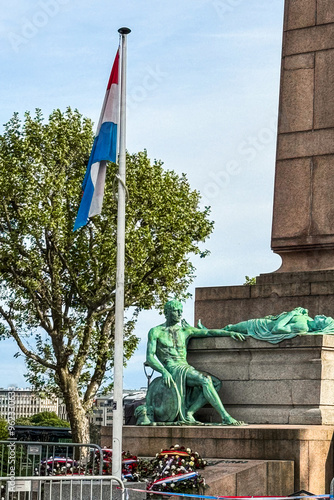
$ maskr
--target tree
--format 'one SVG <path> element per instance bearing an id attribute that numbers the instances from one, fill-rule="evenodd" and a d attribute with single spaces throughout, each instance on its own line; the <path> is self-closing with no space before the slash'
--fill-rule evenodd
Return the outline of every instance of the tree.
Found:
<path id="1" fill-rule="evenodd" d="M 59 418 L 55 412 L 44 411 L 33 415 L 29 418 L 23 417 L 17 419 L 16 422 L 17 425 L 34 425 L 38 426 L 57 427 L 68 427 L 71 425 L 67 421 Z"/>
<path id="2" fill-rule="evenodd" d="M 0 335 L 14 338 L 27 363 L 28 371 L 27 380 L 38 390 L 57 392 L 65 402 L 74 441 L 86 443 L 89 439 L 87 413 L 91 408 L 97 391 L 110 371 L 113 357 L 117 204 L 112 193 L 117 165 L 108 165 L 105 197 L 102 214 L 92 219 L 89 225 L 73 233 L 73 226 L 81 196 L 81 185 L 93 140 L 92 123 L 69 107 L 65 113 L 55 109 L 45 124 L 40 109 L 33 118 L 28 112 L 22 124 L 17 113 L 5 126 L 4 134 L 0 138 L 0 318 Z M 150 162 L 145 151 L 127 156 L 127 184 L 129 195 L 127 206 L 125 304 L 128 316 L 124 331 L 124 359 L 129 359 L 139 342 L 133 332 L 136 317 L 142 308 L 160 307 L 170 294 L 183 299 L 195 273 L 189 258 L 191 254 L 207 255 L 198 246 L 213 231 L 208 208 L 199 209 L 199 192 L 191 190 L 185 175 L 178 176 L 174 171 L 163 171 L 161 161 Z"/>
<path id="3" fill-rule="evenodd" d="M 7 440 L 9 435 L 8 430 L 8 425 L 6 420 L 2 418 L 0 418 L 0 441 L 3 440 Z"/>

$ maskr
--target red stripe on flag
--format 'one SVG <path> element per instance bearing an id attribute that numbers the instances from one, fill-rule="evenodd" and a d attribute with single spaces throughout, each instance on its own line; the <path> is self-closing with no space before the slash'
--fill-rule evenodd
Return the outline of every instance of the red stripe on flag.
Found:
<path id="1" fill-rule="evenodd" d="M 110 89 L 112 84 L 118 84 L 119 72 L 119 50 L 118 50 L 115 58 L 113 66 L 111 72 L 107 88 L 108 91 Z"/>

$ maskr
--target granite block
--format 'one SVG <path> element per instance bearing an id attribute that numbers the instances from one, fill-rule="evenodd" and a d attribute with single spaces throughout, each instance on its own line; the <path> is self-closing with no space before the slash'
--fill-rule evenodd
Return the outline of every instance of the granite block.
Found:
<path id="1" fill-rule="evenodd" d="M 253 299 L 261 297 L 267 297 L 278 296 L 282 297 L 287 296 L 291 297 L 295 296 L 297 297 L 299 296 L 310 295 L 311 291 L 310 283 L 304 282 L 293 282 L 295 283 L 281 284 L 274 284 L 252 286 L 251 291 L 251 298 Z M 279 203 L 279 200 L 276 201 Z"/>
<path id="2" fill-rule="evenodd" d="M 237 475 L 237 496 L 245 496 L 250 495 L 246 492 L 253 491 L 252 495 L 266 495 L 267 493 L 266 489 L 267 483 L 267 468 L 266 463 L 262 463 L 255 465 L 251 468 L 248 468 L 240 471 Z"/>
<path id="3" fill-rule="evenodd" d="M 287 491 L 291 491 L 293 489 L 294 479 L 294 465 L 293 461 L 285 461 L 267 460 L 267 496 L 275 496 L 288 495 Z"/>
<path id="4" fill-rule="evenodd" d="M 328 271 L 291 272 L 287 273 L 273 273 L 261 274 L 256 277 L 256 284 L 277 284 L 302 283 L 306 282 L 310 283 L 317 282 L 334 282 L 334 270 Z M 204 289 L 198 289 L 201 290 L 206 290 Z"/>
<path id="5" fill-rule="evenodd" d="M 330 236 L 334 235 L 334 206 L 331 201 L 334 188 L 334 169 L 332 168 L 334 160 L 334 155 L 329 155 L 325 157 L 314 158 L 313 175 L 312 200 L 312 226 L 311 231 L 315 234 L 317 233 Z M 329 104 L 328 114 L 331 114 L 331 109 Z M 332 291 L 327 293 L 334 293 L 334 287 Z M 334 99 L 333 101 L 333 113 L 334 111 Z M 333 81 L 333 89 L 334 87 L 334 79 Z"/>
<path id="6" fill-rule="evenodd" d="M 303 406 L 296 408 L 292 409 L 289 413 L 288 424 L 297 424 L 302 421 L 307 425 L 320 425 L 324 423 L 323 418 L 322 411 L 319 406 L 318 408 L 310 408 Z"/>
<path id="7" fill-rule="evenodd" d="M 311 284 L 311 294 L 314 295 L 333 295 L 334 293 L 334 283 L 330 282 L 317 282 Z"/>
<path id="8" fill-rule="evenodd" d="M 284 133 L 308 130 L 311 130 L 313 126 L 313 110 L 314 88 L 314 69 L 299 69 L 295 70 L 284 71 L 282 78 L 280 100 L 280 108 L 278 128 L 279 133 Z"/>
<path id="9" fill-rule="evenodd" d="M 200 473 L 205 479 L 208 488 L 205 493 L 206 495 L 213 496 L 220 496 L 223 490 L 225 496 L 231 496 L 236 495 L 237 486 L 236 485 L 236 480 L 237 474 L 231 468 L 227 466 L 224 469 L 221 464 L 207 467 Z"/>
<path id="10" fill-rule="evenodd" d="M 331 0 L 317 0 L 317 24 L 321 24 L 334 23 L 334 8 L 333 1 Z"/>
<path id="11" fill-rule="evenodd" d="M 334 365 L 333 354 L 332 352 L 328 353 L 324 351 L 323 357 L 321 365 L 322 373 L 321 371 L 321 376 L 323 380 L 327 379 L 332 380 L 334 379 Z M 331 355 L 327 358 L 327 354 Z"/>
<path id="12" fill-rule="evenodd" d="M 289 385 L 289 387 L 291 390 L 291 401 L 293 406 L 302 405 L 313 405 L 315 406 L 323 403 L 323 398 L 329 397 L 328 396 L 326 391 L 326 396 L 323 397 L 324 381 L 318 380 L 312 380 L 308 379 L 306 380 L 292 380 Z M 284 398 L 283 400 L 284 395 L 280 395 L 280 401 L 285 402 Z M 324 404 L 328 404 L 327 402 Z"/>
<path id="13" fill-rule="evenodd" d="M 287 352 L 278 353 L 274 351 L 271 355 L 269 352 L 261 353 L 252 351 L 251 362 L 249 368 L 249 376 L 251 380 L 280 380 L 284 379 L 295 380 L 320 380 L 323 374 L 323 367 L 321 359 L 313 359 L 311 358 L 319 353 L 314 354 L 308 350 L 301 350 L 295 349 L 293 353 Z M 331 376 L 332 370 L 332 362 L 329 360 L 327 373 Z"/>
<path id="14" fill-rule="evenodd" d="M 312 163 L 310 158 L 302 158 L 295 160 L 281 161 L 277 161 L 276 167 L 274 205 L 272 233 L 272 238 L 277 238 L 282 237 L 287 238 L 307 232 L 310 220 L 311 177 L 311 167 Z M 299 282 L 294 282 L 292 286 L 299 286 Z M 280 153 L 284 157 L 283 148 Z M 291 286 L 282 288 L 288 290 Z M 288 138 L 293 137 L 288 134 Z M 286 154 L 291 154 L 286 151 Z"/>
<path id="15" fill-rule="evenodd" d="M 333 453 L 330 454 L 331 449 L 332 445 L 331 442 L 323 441 L 319 442 L 312 440 L 308 443 L 308 477 L 309 485 L 315 484 L 319 481 L 326 483 L 326 474 L 328 479 L 328 463 L 322 470 L 318 470 L 312 465 L 322 462 L 322 457 L 327 456 L 325 457 L 333 456 Z M 331 470 L 331 476 L 333 473 Z M 312 489 L 308 491 L 313 491 Z"/>
<path id="16" fill-rule="evenodd" d="M 333 380 L 331 379 L 322 379 L 321 383 L 321 387 L 320 404 L 326 406 L 330 407 L 334 409 L 334 399 Z"/>
<path id="17" fill-rule="evenodd" d="M 285 57 L 284 60 L 284 69 L 286 70 L 309 69 L 314 69 L 315 59 L 314 53 L 309 53 L 307 54 L 300 54 L 292 56 Z"/>
<path id="18" fill-rule="evenodd" d="M 285 40 L 283 48 L 283 56 L 307 53 L 330 49 L 334 48 L 334 24 L 326 24 L 313 27 L 288 31 L 285 34 Z"/>
<path id="19" fill-rule="evenodd" d="M 236 405 L 234 404 L 254 406 L 259 405 L 265 406 L 276 405 L 294 405 L 303 402 L 307 399 L 311 404 L 318 402 L 320 396 L 319 391 L 311 381 L 306 384 L 298 379 L 297 386 L 303 385 L 303 389 L 307 386 L 308 393 L 302 397 L 303 393 L 297 387 L 293 391 L 293 381 L 285 380 L 281 380 L 275 381 L 267 380 L 265 384 L 263 380 L 236 381 L 224 380 L 222 384 L 222 388 L 219 393 L 225 405 Z"/>
<path id="20" fill-rule="evenodd" d="M 334 83 L 334 50 L 326 50 L 315 54 L 315 87 L 314 110 L 314 128 L 318 129 L 334 127 L 334 95 L 333 91 Z"/>
<path id="21" fill-rule="evenodd" d="M 272 249 L 282 257 L 282 262 L 281 267 L 276 271 L 281 273 L 290 272 L 297 269 L 300 271 L 309 271 L 310 269 L 327 270 L 332 270 L 334 267 L 334 244 L 332 235 L 327 235 L 317 234 L 315 235 L 300 235 L 293 238 L 272 238 Z"/>
<path id="22" fill-rule="evenodd" d="M 313 26 L 315 25 L 316 13 L 316 0 L 289 0 L 286 5 L 287 13 L 287 24 L 286 29 L 291 30 Z"/>
<path id="23" fill-rule="evenodd" d="M 277 160 L 281 160 L 333 154 L 334 128 L 333 129 L 329 129 L 283 134 L 278 135 Z M 300 188 L 302 190 L 302 184 Z"/>

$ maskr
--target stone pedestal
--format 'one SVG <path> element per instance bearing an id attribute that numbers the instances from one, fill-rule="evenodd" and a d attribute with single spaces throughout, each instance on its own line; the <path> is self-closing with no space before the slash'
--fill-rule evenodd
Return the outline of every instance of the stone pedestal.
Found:
<path id="1" fill-rule="evenodd" d="M 285 460 L 253 460 L 227 459 L 215 460 L 209 459 L 209 465 L 200 473 L 205 479 L 206 483 L 210 488 L 204 493 L 209 496 L 218 496 L 222 495 L 227 496 L 286 496 L 294 492 L 294 462 Z"/>
<path id="2" fill-rule="evenodd" d="M 263 274 L 256 278 L 256 285 L 250 286 L 221 286 L 197 288 L 195 295 L 195 321 L 201 319 L 204 325 L 210 328 L 220 328 L 230 323 L 235 323 L 253 318 L 263 317 L 269 314 L 278 314 L 284 311 L 288 311 L 300 306 L 308 309 L 311 317 L 320 314 L 334 317 L 334 270 L 330 271 L 282 273 Z"/>
<path id="3" fill-rule="evenodd" d="M 221 396 L 224 403 L 234 417 L 248 422 L 257 423 L 334 424 L 334 336 L 307 336 L 299 337 L 274 345 L 252 339 L 239 343 L 226 338 L 214 338 L 202 340 L 192 340 L 189 346 L 189 362 L 199 369 L 214 374 L 223 381 Z M 334 271 L 319 271 L 321 272 L 276 273 L 258 276 L 256 286 L 242 286 L 200 288 L 196 290 L 195 315 L 207 328 L 221 328 L 228 324 L 287 311 L 299 306 L 309 308 L 309 315 L 323 314 L 334 317 Z M 208 419 L 214 418 L 214 413 L 208 408 L 201 417 Z"/>
<path id="4" fill-rule="evenodd" d="M 333 476 L 333 439 L 334 427 L 330 426 L 256 425 L 251 425 L 247 427 L 215 427 L 211 426 L 197 427 L 186 426 L 180 427 L 147 427 L 125 426 L 123 430 L 123 449 L 128 450 L 140 456 L 153 456 L 163 448 L 176 444 L 187 447 L 198 452 L 205 458 L 218 458 L 236 460 L 294 461 L 294 492 L 303 489 L 319 495 L 329 492 L 330 482 Z M 270 477 L 275 479 L 270 488 L 262 481 L 262 491 L 267 491 L 267 495 L 286 495 L 288 491 L 284 487 L 285 476 L 289 473 L 290 467 L 283 464 L 279 466 L 274 464 L 270 470 Z M 101 432 L 102 446 L 110 446 L 112 442 L 112 427 L 103 427 Z M 248 495 L 253 494 L 248 491 Z"/>
<path id="5" fill-rule="evenodd" d="M 334 424 L 334 336 L 320 336 L 310 335 L 287 340 L 275 345 L 249 338 L 243 342 L 238 342 L 231 339 L 214 337 L 205 339 L 192 339 L 188 347 L 188 362 L 199 370 L 213 374 L 222 381 L 220 396 L 228 412 L 235 418 L 249 423 L 272 424 Z M 198 419 L 204 422 L 219 422 L 218 414 L 213 408 L 208 406 L 200 410 L 197 415 Z"/>

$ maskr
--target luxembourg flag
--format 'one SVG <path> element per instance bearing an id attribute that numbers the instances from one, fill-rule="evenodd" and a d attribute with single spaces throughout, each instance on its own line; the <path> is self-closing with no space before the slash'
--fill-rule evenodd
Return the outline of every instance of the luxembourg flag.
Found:
<path id="1" fill-rule="evenodd" d="M 73 232 L 87 224 L 88 218 L 101 213 L 102 205 L 103 201 L 107 161 L 116 162 L 117 148 L 117 131 L 119 120 L 119 51 L 118 49 L 110 76 L 104 100 L 98 125 L 92 149 L 82 186 L 83 190 L 83 194 L 74 227 Z"/>

